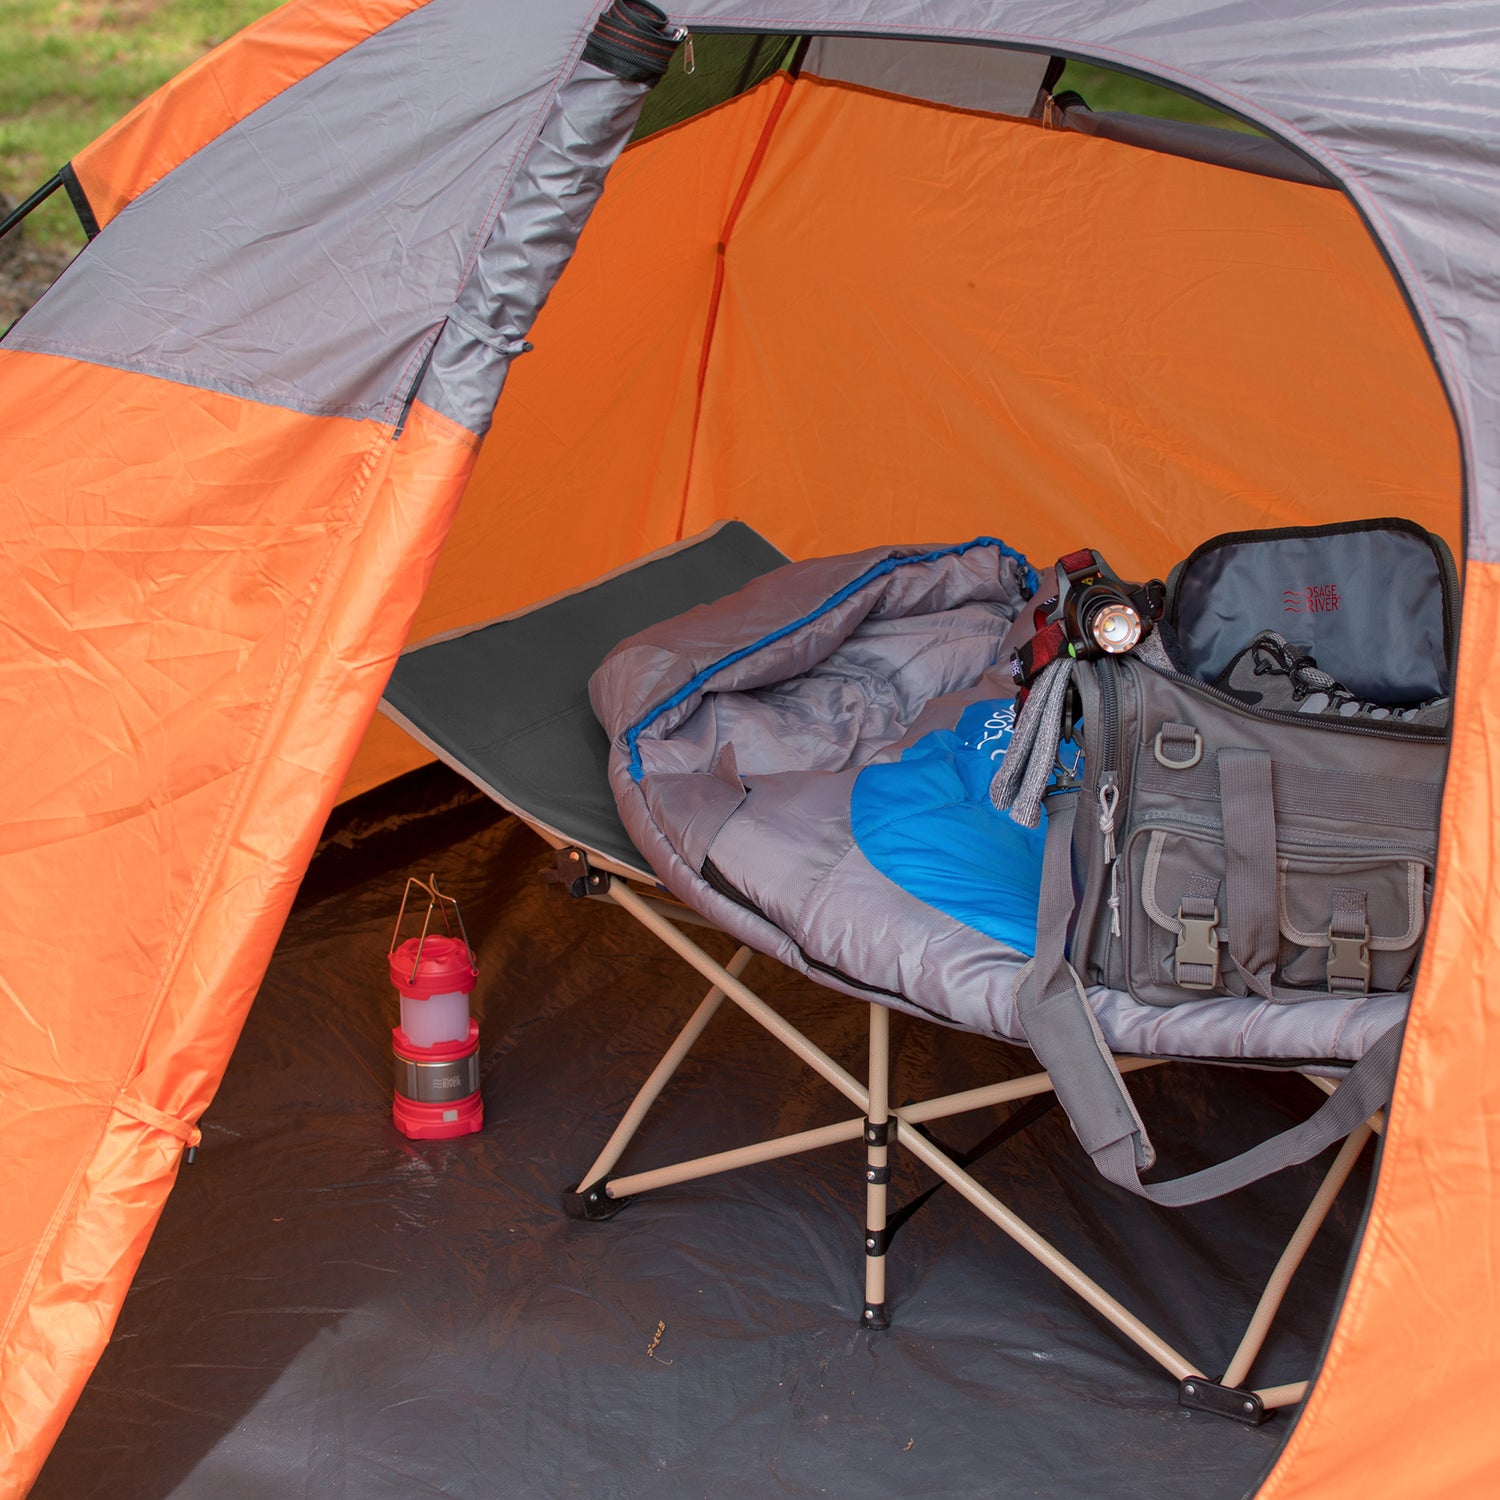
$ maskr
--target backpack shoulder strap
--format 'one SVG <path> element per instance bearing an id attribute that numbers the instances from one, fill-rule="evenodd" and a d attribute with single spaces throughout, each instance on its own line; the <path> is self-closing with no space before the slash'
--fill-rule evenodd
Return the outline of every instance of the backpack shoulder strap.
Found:
<path id="1" fill-rule="evenodd" d="M 1405 1023 L 1384 1033 L 1310 1118 L 1232 1159 L 1164 1183 L 1146 1184 L 1140 1177 L 1156 1160 L 1153 1148 L 1087 1000 L 1081 980 L 1065 957 L 1066 934 L 1073 908 L 1071 849 L 1078 793 L 1071 790 L 1049 796 L 1035 959 L 1016 977 L 1015 992 L 1018 1019 L 1078 1137 L 1104 1177 L 1162 1206 L 1185 1206 L 1221 1196 L 1292 1165 L 1307 1161 L 1352 1131 L 1391 1100 Z"/>

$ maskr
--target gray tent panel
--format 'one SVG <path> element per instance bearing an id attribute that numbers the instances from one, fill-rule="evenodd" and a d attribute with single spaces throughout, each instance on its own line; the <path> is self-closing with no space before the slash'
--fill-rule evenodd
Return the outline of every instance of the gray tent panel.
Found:
<path id="1" fill-rule="evenodd" d="M 629 139 L 648 85 L 623 81 L 583 61 L 560 90 L 544 126 L 512 188 L 493 233 L 438 336 L 430 368 L 419 386 L 422 401 L 471 431 L 486 432 L 512 358 L 530 347 L 522 338 L 573 253 L 579 235 L 600 194 L 608 168 Z"/>
<path id="2" fill-rule="evenodd" d="M 584 45 L 583 6 L 497 7 L 492 0 L 432 0 L 289 88 L 193 156 L 121 212 L 7 340 L 7 347 L 67 355 L 317 414 L 392 419 L 414 375 L 415 360 L 460 290 L 465 268 L 550 108 L 553 81 Z"/>
<path id="3" fill-rule="evenodd" d="M 1022 116 L 1029 116 L 1037 102 L 1049 58 L 1041 54 L 945 43 L 821 36 L 812 40 L 803 63 L 803 70 L 826 80 L 854 83 L 887 92 L 963 108 Z"/>

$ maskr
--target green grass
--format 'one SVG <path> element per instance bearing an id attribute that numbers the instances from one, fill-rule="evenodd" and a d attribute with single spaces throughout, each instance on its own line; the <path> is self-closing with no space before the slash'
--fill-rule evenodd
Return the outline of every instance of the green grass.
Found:
<path id="1" fill-rule="evenodd" d="M 272 7 L 265 0 L 0 0 L 0 191 L 19 202 L 142 99 L 211 48 Z M 1175 92 L 1088 64 L 1070 63 L 1057 88 L 1077 90 L 1095 109 L 1115 109 L 1251 129 Z M 33 245 L 69 253 L 82 239 L 66 196 L 58 194 L 28 219 L 25 232 Z M 721 51 L 723 68 L 740 75 L 744 45 L 736 39 L 704 38 L 707 63 Z M 672 114 L 648 105 L 643 130 L 668 122 Z M 715 96 L 710 77 L 695 80 L 707 99 Z"/>
<path id="2" fill-rule="evenodd" d="M 18 202 L 141 100 L 211 48 L 272 7 L 263 0 L 0 0 L 0 190 Z M 26 222 L 27 237 L 41 246 L 74 248 L 82 239 L 65 196 L 58 194 Z"/>
<path id="3" fill-rule="evenodd" d="M 1255 127 L 1235 117 L 1224 114 L 1194 99 L 1162 86 L 1087 63 L 1070 61 L 1056 86 L 1056 92 L 1077 91 L 1094 110 L 1113 110 L 1210 125 L 1258 134 Z"/>

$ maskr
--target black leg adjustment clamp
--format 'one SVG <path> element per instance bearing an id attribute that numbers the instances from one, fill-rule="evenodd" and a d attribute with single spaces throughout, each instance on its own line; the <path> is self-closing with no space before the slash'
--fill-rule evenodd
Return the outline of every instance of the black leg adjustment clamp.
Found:
<path id="1" fill-rule="evenodd" d="M 864 1303 L 859 1326 L 873 1330 L 884 1330 L 889 1328 L 891 1321 L 888 1304 L 884 1302 L 876 1303 Z"/>
<path id="2" fill-rule="evenodd" d="M 863 1174 L 868 1185 L 888 1185 L 891 1180 L 891 1169 L 889 1165 L 880 1167 L 868 1166 Z"/>
<path id="3" fill-rule="evenodd" d="M 602 894 L 608 891 L 611 878 L 608 873 L 593 870 L 584 851 L 576 846 L 570 846 L 557 851 L 555 856 L 557 870 L 563 884 L 569 895 L 580 898 L 595 894 Z"/>
<path id="4" fill-rule="evenodd" d="M 1255 1392 L 1216 1384 L 1198 1376 L 1190 1376 L 1181 1380 L 1179 1388 L 1179 1406 L 1225 1417 L 1253 1426 L 1262 1425 L 1272 1414 Z"/>
<path id="5" fill-rule="evenodd" d="M 630 1195 L 612 1199 L 607 1192 L 609 1179 L 605 1177 L 583 1189 L 576 1183 L 564 1188 L 561 1195 L 562 1208 L 568 1217 L 580 1221 L 601 1222 L 612 1218 L 634 1200 Z"/>
<path id="6" fill-rule="evenodd" d="M 889 1145 L 895 1120 L 891 1119 L 876 1123 L 866 1119 L 864 1129 L 864 1142 L 867 1146 L 882 1147 Z"/>
<path id="7" fill-rule="evenodd" d="M 879 1230 L 866 1229 L 864 1235 L 864 1247 L 867 1257 L 881 1257 L 887 1253 L 893 1236 L 891 1227 L 887 1226 Z"/>

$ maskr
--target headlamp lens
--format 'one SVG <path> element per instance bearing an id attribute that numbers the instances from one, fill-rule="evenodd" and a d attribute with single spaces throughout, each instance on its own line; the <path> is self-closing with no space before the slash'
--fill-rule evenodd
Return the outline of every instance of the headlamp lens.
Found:
<path id="1" fill-rule="evenodd" d="M 1090 632 L 1097 646 L 1107 654 L 1118 654 L 1131 650 L 1142 637 L 1142 623 L 1136 608 L 1123 601 L 1112 601 L 1105 604 L 1094 613 L 1089 623 Z"/>

